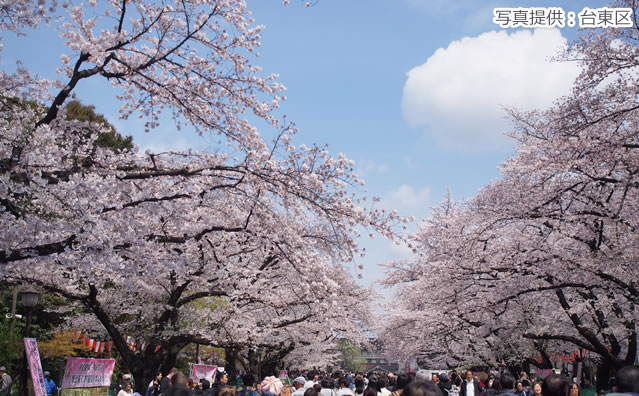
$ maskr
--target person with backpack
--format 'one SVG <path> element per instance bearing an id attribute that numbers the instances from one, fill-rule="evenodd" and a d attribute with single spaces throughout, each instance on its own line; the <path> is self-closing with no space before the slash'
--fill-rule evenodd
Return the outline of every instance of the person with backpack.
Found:
<path id="1" fill-rule="evenodd" d="M 455 390 L 453 390 L 453 385 L 447 373 L 440 373 L 439 376 L 438 386 L 443 396 L 458 396 L 458 392 Z"/>

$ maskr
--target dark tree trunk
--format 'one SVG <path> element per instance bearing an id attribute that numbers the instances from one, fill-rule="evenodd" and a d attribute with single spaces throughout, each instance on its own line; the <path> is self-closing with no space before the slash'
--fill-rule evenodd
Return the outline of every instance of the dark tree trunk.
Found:
<path id="1" fill-rule="evenodd" d="M 610 379 L 614 371 L 614 366 L 613 362 L 603 359 L 597 367 L 596 388 L 597 391 L 607 390 L 610 389 Z"/>
<path id="2" fill-rule="evenodd" d="M 226 362 L 225 366 L 225 370 L 228 375 L 228 384 L 232 385 L 236 385 L 237 371 L 236 362 L 237 364 L 237 350 L 231 347 L 227 347 L 225 350 Z"/>
<path id="3" fill-rule="evenodd" d="M 256 353 L 254 349 L 250 348 L 249 349 L 247 355 L 247 365 L 246 369 L 248 373 L 250 373 L 254 375 L 258 378 L 263 378 L 260 371 L 259 370 Z"/>
<path id="4" fill-rule="evenodd" d="M 164 377 L 175 365 L 179 348 L 171 348 L 167 350 L 156 352 L 152 346 L 148 346 L 146 350 L 135 356 L 133 367 L 129 367 L 135 381 L 135 391 L 143 395 L 146 393 L 148 386 L 155 377 L 157 372 L 162 372 Z"/>

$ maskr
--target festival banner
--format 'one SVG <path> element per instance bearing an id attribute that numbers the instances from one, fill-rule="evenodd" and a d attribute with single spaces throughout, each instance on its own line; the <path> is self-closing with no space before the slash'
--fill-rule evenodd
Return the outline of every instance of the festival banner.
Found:
<path id="1" fill-rule="evenodd" d="M 212 384 L 213 384 L 217 370 L 217 366 L 213 366 L 197 364 L 191 364 L 191 377 L 195 383 L 198 383 L 200 379 L 204 378 L 208 380 Z"/>
<path id="2" fill-rule="evenodd" d="M 109 396 L 109 387 L 95 387 L 91 388 L 74 388 L 62 389 L 61 396 Z"/>
<path id="3" fill-rule="evenodd" d="M 47 396 L 47 394 L 41 362 L 36 340 L 35 338 L 24 338 L 25 350 L 27 357 L 32 379 L 34 391 L 36 396 Z"/>
<path id="4" fill-rule="evenodd" d="M 109 387 L 111 383 L 111 378 L 114 370 L 115 360 L 107 359 L 75 358 L 68 358 L 64 373 L 62 384 L 62 389 L 75 388 L 84 388 Z"/>
<path id="5" fill-rule="evenodd" d="M 535 372 L 535 376 L 538 377 L 545 378 L 545 377 L 554 373 L 553 369 L 536 369 Z"/>
<path id="6" fill-rule="evenodd" d="M 283 380 L 287 380 L 288 378 L 288 371 L 286 370 L 280 370 L 279 373 L 279 379 Z"/>

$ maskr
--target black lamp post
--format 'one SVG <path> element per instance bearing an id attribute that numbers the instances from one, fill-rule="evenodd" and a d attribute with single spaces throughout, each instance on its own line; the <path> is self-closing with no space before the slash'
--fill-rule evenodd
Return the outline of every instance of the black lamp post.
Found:
<path id="1" fill-rule="evenodd" d="M 30 327 L 33 308 L 37 305 L 40 294 L 30 286 L 27 289 L 22 291 L 22 304 L 27 310 L 27 319 L 24 331 L 24 338 L 30 338 Z M 22 361 L 22 366 L 20 376 L 20 381 L 19 396 L 28 396 L 27 381 L 27 364 L 28 366 L 26 351 L 26 347 L 25 349 Z"/>

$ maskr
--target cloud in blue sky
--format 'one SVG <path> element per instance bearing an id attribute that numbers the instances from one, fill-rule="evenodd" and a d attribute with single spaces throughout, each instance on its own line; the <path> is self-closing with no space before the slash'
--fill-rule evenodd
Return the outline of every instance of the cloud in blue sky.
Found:
<path id="1" fill-rule="evenodd" d="M 429 209 L 431 202 L 431 189 L 427 186 L 415 188 L 413 185 L 404 184 L 389 192 L 381 198 L 381 207 L 388 210 L 397 210 L 401 216 L 414 216 L 418 218 L 425 217 Z"/>
<path id="2" fill-rule="evenodd" d="M 475 37 L 467 37 L 449 44 L 448 48 L 440 48 L 423 64 L 414 68 L 407 73 L 408 78 L 404 87 L 402 107 L 404 117 L 411 126 L 424 126 L 443 148 L 462 151 L 486 149 L 507 150 L 510 143 L 502 134 L 510 128 L 503 107 L 516 107 L 520 109 L 547 108 L 556 99 L 570 92 L 573 83 L 579 72 L 579 65 L 568 62 L 554 62 L 550 60 L 568 43 L 559 30 L 538 29 L 534 31 L 529 30 L 488 32 Z"/>

